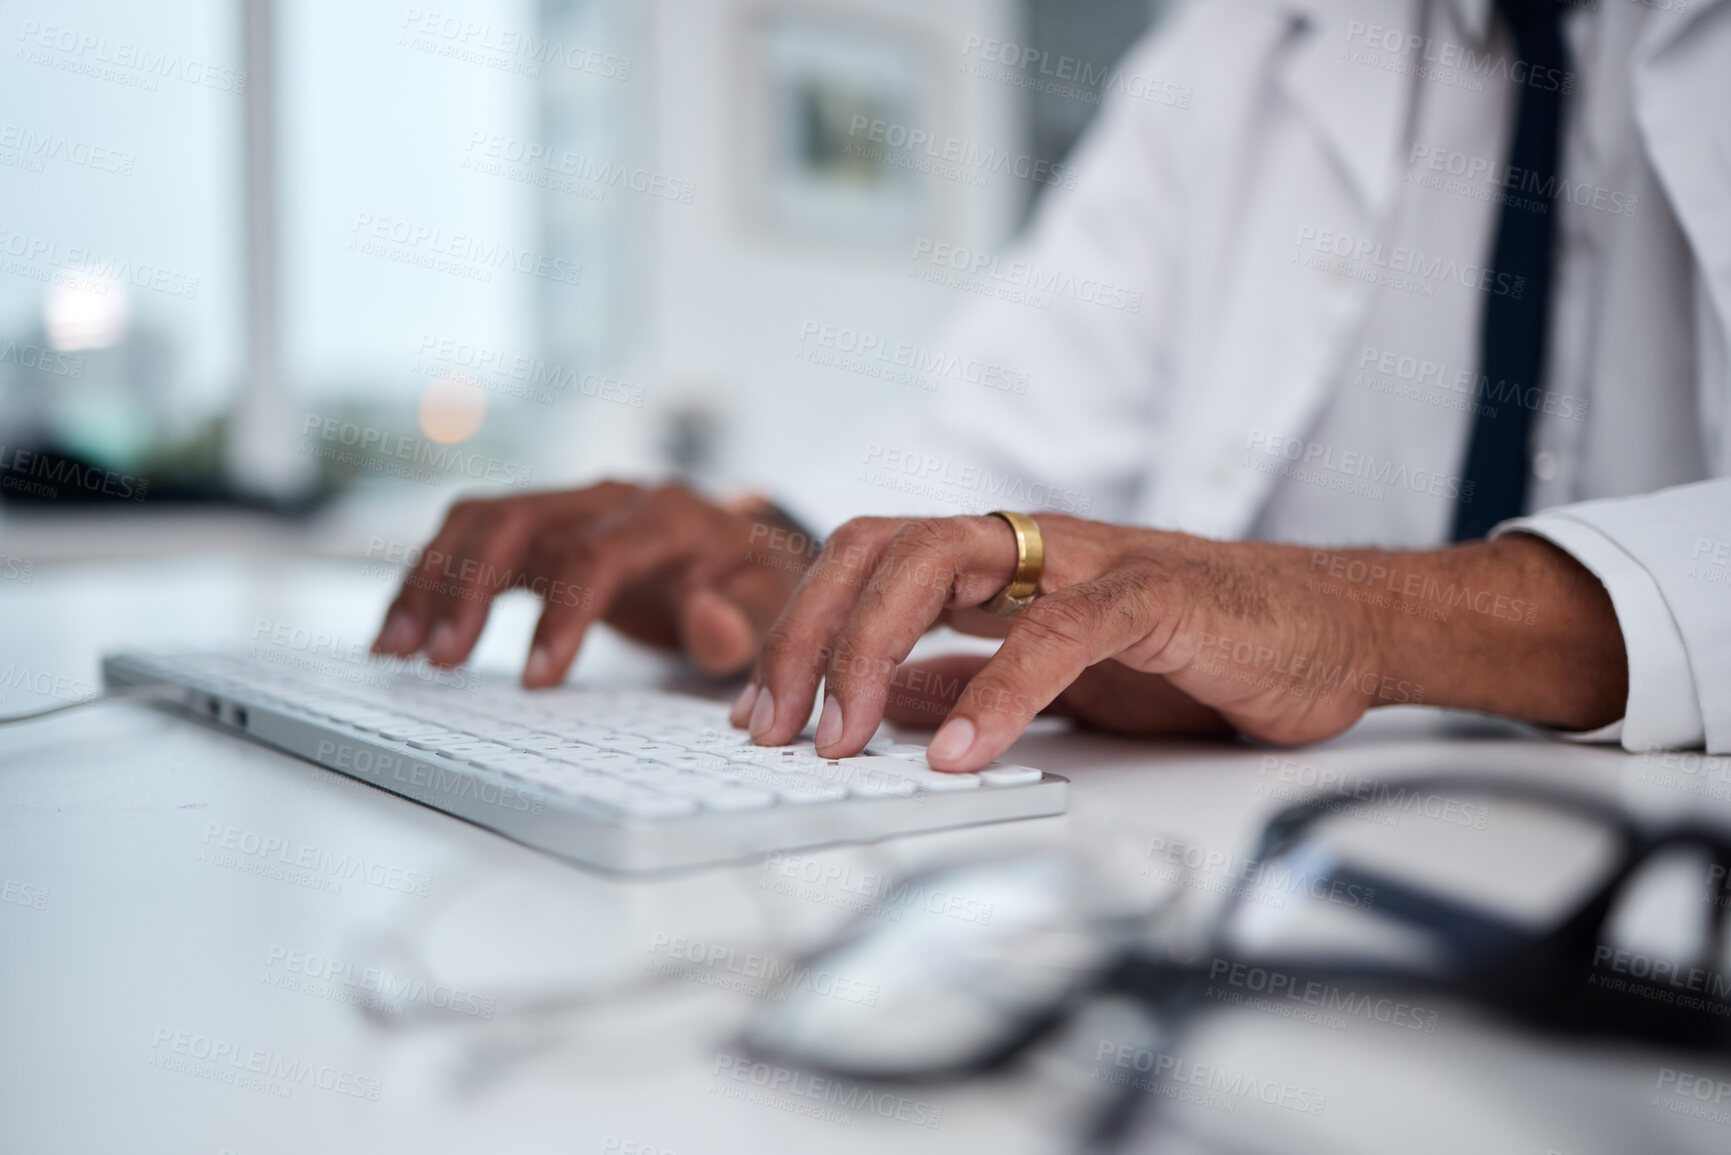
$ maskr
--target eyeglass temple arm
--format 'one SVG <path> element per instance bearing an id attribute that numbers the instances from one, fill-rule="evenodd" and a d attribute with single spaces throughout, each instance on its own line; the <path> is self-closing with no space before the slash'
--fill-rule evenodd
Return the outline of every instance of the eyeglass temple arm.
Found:
<path id="1" fill-rule="evenodd" d="M 1518 924 L 1492 912 L 1420 888 L 1373 869 L 1342 863 L 1329 871 L 1330 880 L 1361 888 L 1373 896 L 1367 913 L 1432 932 L 1457 955 L 1471 956 L 1483 952 L 1493 952 L 1530 942 L 1533 934 Z"/>

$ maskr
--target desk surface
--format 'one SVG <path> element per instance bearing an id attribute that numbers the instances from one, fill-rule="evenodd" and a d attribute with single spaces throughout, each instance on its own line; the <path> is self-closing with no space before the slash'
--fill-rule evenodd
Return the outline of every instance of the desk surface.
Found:
<path id="1" fill-rule="evenodd" d="M 113 703 L 0 732 L 0 1147 L 9 1152 L 661 1152 L 676 1155 L 867 1150 L 1037 1152 L 1071 1150 L 1092 1093 L 1074 1070 L 1034 1058 L 986 1080 L 907 1088 L 814 1113 L 798 1095 L 727 1078 L 737 1031 L 764 999 L 752 958 L 791 959 L 848 921 L 860 879 L 962 858 L 1068 846 L 1144 875 L 1157 838 L 1238 856 L 1261 819 L 1279 804 L 1262 751 L 1242 745 L 1143 743 L 1047 731 L 1028 735 L 1008 756 L 1072 778 L 1069 815 L 822 851 L 799 863 L 753 864 L 642 881 L 590 873 L 448 817 L 246 742 L 127 703 Z M 1665 1066 L 1731 1079 L 1724 1069 L 1654 1053 L 1550 1043 L 1509 1033 L 1457 1008 L 1434 1034 L 1316 1025 L 1249 1011 L 1216 1015 L 1189 1051 L 1315 1090 L 1325 1111 L 1174 1103 L 1162 1150 L 1256 1150 L 1377 1151 L 1723 1151 L 1731 1141 L 1731 1100 L 1690 1117 L 1660 1102 L 1655 1079 Z M 390 575 L 345 564 L 209 561 L 40 567 L 29 581 L 0 582 L 0 710 L 9 713 L 93 688 L 101 651 L 133 645 L 239 646 L 280 625 L 324 635 L 332 651 L 363 645 L 391 589 Z M 1342 739 L 1289 756 L 1322 772 L 1350 776 L 1487 769 L 1594 787 L 1648 812 L 1727 807 L 1714 783 L 1608 749 L 1557 744 L 1499 723 L 1402 708 L 1378 712 Z M 583 658 L 575 677 L 654 682 L 668 665 L 605 636 Z M 502 604 L 476 658 L 481 667 L 513 667 L 535 608 L 520 599 Z M 668 965 L 674 941 L 733 948 L 710 966 Z M 324 867 L 281 871 L 245 846 L 284 845 Z M 521 1007 L 552 995 L 563 1009 L 526 1014 Z"/>

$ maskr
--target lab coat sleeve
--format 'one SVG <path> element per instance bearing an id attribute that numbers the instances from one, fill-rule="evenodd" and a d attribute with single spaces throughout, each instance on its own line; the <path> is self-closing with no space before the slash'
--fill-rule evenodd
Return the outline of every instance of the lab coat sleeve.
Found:
<path id="1" fill-rule="evenodd" d="M 1006 251 L 983 254 L 926 237 L 914 242 L 912 276 L 953 289 L 954 311 L 929 341 L 966 371 L 942 376 L 937 393 L 867 443 L 863 460 L 844 461 L 846 476 L 786 497 L 785 506 L 823 532 L 850 515 L 946 516 L 1001 508 L 1123 520 L 1154 470 L 1164 328 L 1171 322 L 1181 213 L 1170 155 L 1175 133 L 1195 131 L 1194 86 L 1182 79 L 1186 18 L 1182 13 L 1128 53 L 1118 72 L 1132 79 L 1108 92 L 1099 116 L 1048 184 L 1025 237 Z"/>
<path id="2" fill-rule="evenodd" d="M 1616 738 L 1631 751 L 1704 745 L 1709 754 L 1731 754 L 1731 478 L 1718 478 L 1635 497 L 1591 501 L 1556 508 L 1502 525 L 1498 532 L 1524 532 L 1543 537 L 1572 555 L 1605 585 L 1622 629 L 1629 666 L 1629 692 L 1621 729 L 1582 737 Z"/>

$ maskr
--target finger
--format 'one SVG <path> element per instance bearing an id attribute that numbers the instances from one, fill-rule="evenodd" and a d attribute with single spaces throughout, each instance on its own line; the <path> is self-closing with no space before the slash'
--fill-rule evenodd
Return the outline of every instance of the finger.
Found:
<path id="1" fill-rule="evenodd" d="M 373 644 L 374 652 L 406 658 L 419 650 L 431 626 L 433 609 L 441 600 L 438 593 L 441 571 L 446 561 L 468 534 L 473 523 L 486 515 L 487 502 L 461 501 L 453 505 L 440 528 L 421 555 L 418 562 L 405 577 Z"/>
<path id="2" fill-rule="evenodd" d="M 536 517 L 520 507 L 502 510 L 497 521 L 477 522 L 460 555 L 445 567 L 441 589 L 442 599 L 432 608 L 425 647 L 429 661 L 438 666 L 452 667 L 466 659 L 480 636 L 496 594 L 520 580 L 522 560 L 538 527 Z"/>
<path id="3" fill-rule="evenodd" d="M 865 746 L 881 720 L 892 674 L 948 605 L 969 606 L 985 602 L 1012 579 L 1016 562 L 1015 534 L 1000 518 L 984 516 L 919 520 L 905 523 L 898 531 L 835 639 L 826 674 L 824 712 L 831 725 L 819 724 L 818 752 L 828 757 L 852 756 Z"/>
<path id="4" fill-rule="evenodd" d="M 434 625 L 442 619 L 453 579 L 461 577 L 462 560 L 480 545 L 475 532 L 505 516 L 525 513 L 536 526 L 555 516 L 590 516 L 620 503 L 639 490 L 634 486 L 610 482 L 575 491 L 534 494 L 497 500 L 467 499 L 454 503 L 443 524 L 404 581 L 374 644 L 375 651 L 407 658 L 428 644 Z"/>
<path id="5" fill-rule="evenodd" d="M 446 559 L 425 643 L 427 657 L 438 666 L 455 666 L 468 656 L 484 627 L 492 601 L 501 590 L 530 582 L 535 575 L 526 571 L 525 561 L 538 541 L 557 536 L 555 526 L 576 533 L 628 509 L 643 498 L 637 487 L 607 483 L 572 492 L 560 492 L 487 503 L 485 515 L 472 521 L 470 532 L 457 556 Z"/>
<path id="6" fill-rule="evenodd" d="M 927 760 L 936 769 L 963 771 L 976 769 L 999 756 L 1018 737 L 1029 721 L 1093 664 L 1131 648 L 1144 646 L 1164 622 L 1178 614 L 1166 586 L 1151 585 L 1140 570 L 1121 568 L 1037 599 L 1015 622 L 1000 649 L 968 685 L 954 710 L 928 745 Z"/>
<path id="7" fill-rule="evenodd" d="M 545 605 L 534 634 L 522 680 L 526 687 L 546 687 L 562 682 L 591 624 L 607 613 L 622 591 L 689 554 L 697 545 L 688 536 L 669 532 L 660 517 L 651 515 L 611 521 L 609 528 L 587 532 L 569 543 L 568 554 L 543 593 Z"/>
<path id="8" fill-rule="evenodd" d="M 883 552 L 902 522 L 895 519 L 857 518 L 844 524 L 826 543 L 815 564 L 764 639 L 755 680 L 759 687 L 747 725 L 755 742 L 765 745 L 784 745 L 803 729 L 825 668 L 831 639 L 854 605 Z"/>
<path id="9" fill-rule="evenodd" d="M 682 646 L 699 668 L 712 675 L 727 675 L 743 669 L 754 656 L 758 639 L 758 632 L 744 609 L 713 586 L 700 584 L 689 589 L 681 598 L 678 610 Z"/>

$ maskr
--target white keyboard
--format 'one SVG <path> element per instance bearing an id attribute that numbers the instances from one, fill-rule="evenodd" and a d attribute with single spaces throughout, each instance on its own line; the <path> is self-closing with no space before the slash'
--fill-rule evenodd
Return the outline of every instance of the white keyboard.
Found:
<path id="1" fill-rule="evenodd" d="M 560 689 L 534 692 L 469 676 L 461 685 L 361 666 L 361 683 L 249 656 L 117 654 L 104 658 L 104 679 L 111 686 L 158 682 L 175 688 L 167 703 L 226 729 L 572 860 L 615 870 L 651 870 L 735 860 L 767 852 L 1064 812 L 1067 780 L 1028 767 L 997 764 L 973 774 L 944 774 L 926 766 L 923 746 L 874 741 L 858 758 L 821 759 L 807 738 L 781 748 L 758 747 L 728 724 L 726 705 L 665 691 Z"/>

